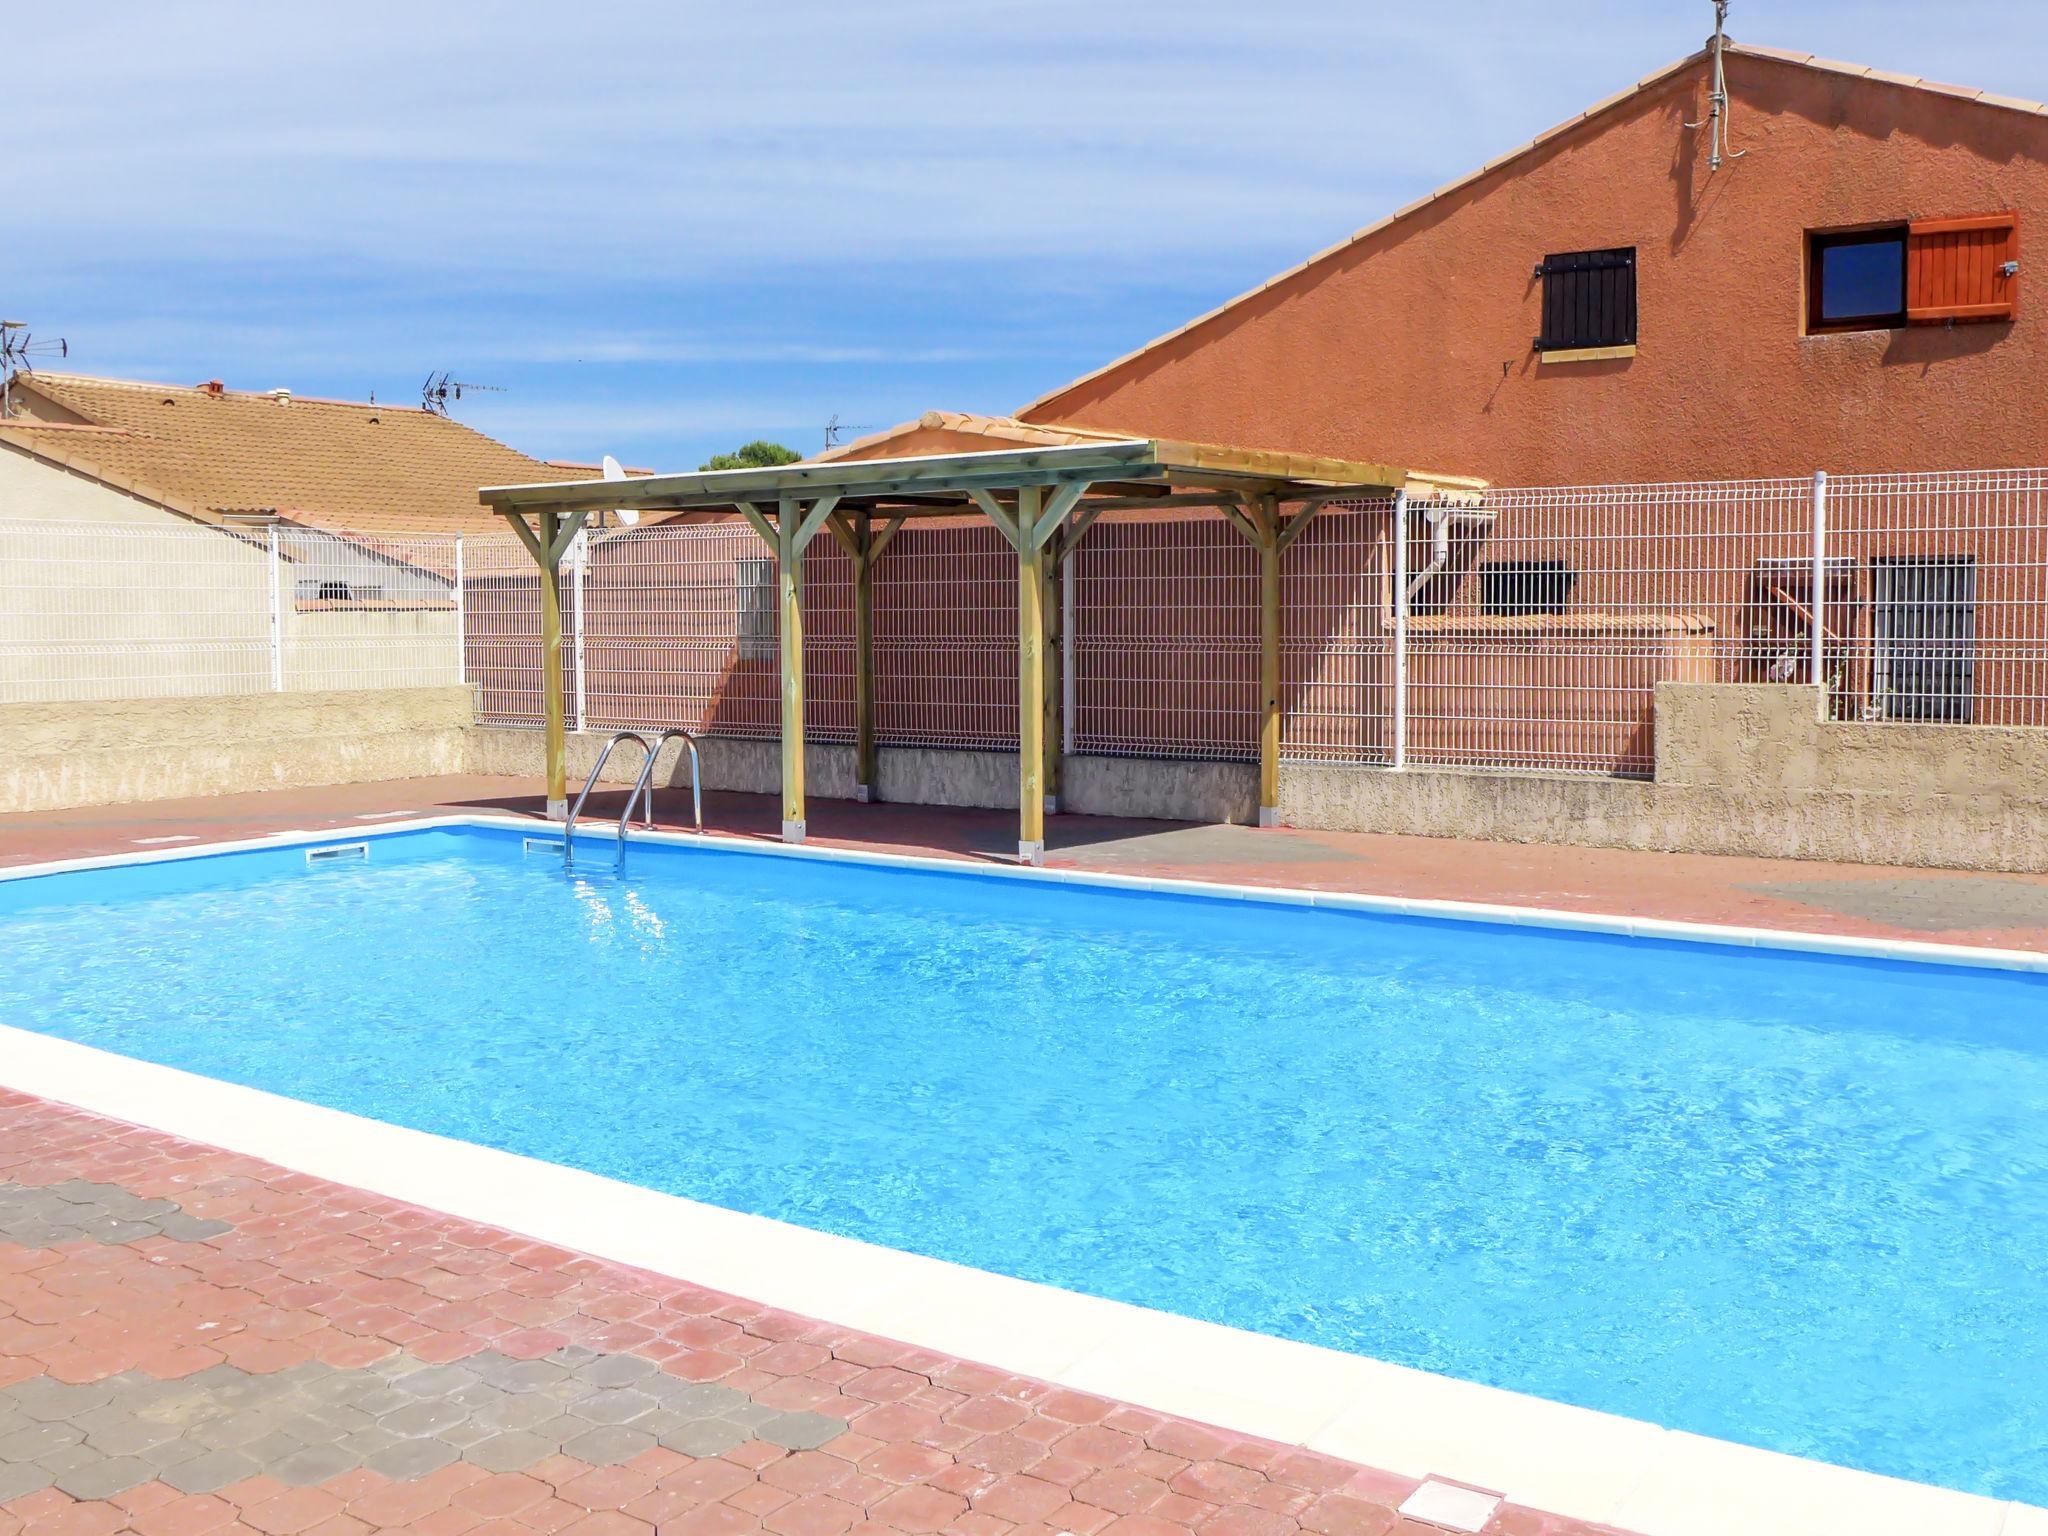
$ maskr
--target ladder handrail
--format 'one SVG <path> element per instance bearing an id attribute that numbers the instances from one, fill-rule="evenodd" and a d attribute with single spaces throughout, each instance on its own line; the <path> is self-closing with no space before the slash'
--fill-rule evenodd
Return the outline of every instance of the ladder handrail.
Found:
<path id="1" fill-rule="evenodd" d="M 606 741 L 583 787 L 566 818 L 564 833 L 564 863 L 566 868 L 573 863 L 573 836 L 574 828 L 587 797 L 596 784 L 613 749 L 623 740 L 636 741 L 647 755 L 647 762 L 651 764 L 653 753 L 645 738 L 635 731 L 618 731 Z M 632 797 L 629 793 L 627 804 L 630 813 Z M 643 777 L 647 770 L 643 765 Z"/>
<path id="2" fill-rule="evenodd" d="M 642 802 L 644 824 L 651 830 L 654 824 L 652 808 L 652 776 L 661 749 L 672 739 L 681 739 L 690 758 L 695 828 L 700 834 L 703 830 L 701 791 L 701 766 L 696 735 L 680 728 L 669 728 L 660 734 L 650 749 L 619 821 L 617 863 L 622 863 L 627 839 L 626 835 L 636 798 Z"/>

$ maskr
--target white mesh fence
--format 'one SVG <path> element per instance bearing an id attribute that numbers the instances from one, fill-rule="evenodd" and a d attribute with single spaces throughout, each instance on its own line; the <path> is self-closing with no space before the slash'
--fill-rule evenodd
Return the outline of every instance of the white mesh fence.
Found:
<path id="1" fill-rule="evenodd" d="M 1824 682 L 1837 720 L 2048 726 L 2048 470 L 1593 487 L 1492 488 L 1473 506 L 1411 502 L 1405 552 L 1396 548 L 1390 500 L 1336 503 L 1321 510 L 1281 560 L 1282 754 L 1294 760 L 1608 774 L 1650 771 L 1658 683 Z M 0 521 L 0 702 L 470 684 L 486 723 L 537 724 L 541 718 L 539 580 L 529 554 L 508 535 L 361 535 L 309 529 Z M 1244 761 L 1257 755 L 1260 569 L 1256 550 L 1219 516 L 1199 512 L 1104 517 L 1077 547 L 1056 593 L 1069 751 Z M 563 567 L 563 690 L 572 727 L 681 726 L 708 734 L 770 738 L 780 730 L 776 561 L 747 526 L 653 525 L 586 536 Z M 987 523 L 950 519 L 907 525 L 877 562 L 873 584 L 876 731 L 883 744 L 999 750 L 1016 744 L 1016 559 Z M 852 739 L 855 663 L 852 563 L 824 534 L 804 560 L 806 733 L 821 742 Z"/>

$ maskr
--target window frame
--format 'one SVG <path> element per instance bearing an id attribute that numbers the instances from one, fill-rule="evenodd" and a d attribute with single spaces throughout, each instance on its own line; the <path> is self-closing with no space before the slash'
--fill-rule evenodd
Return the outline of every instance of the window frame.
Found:
<path id="1" fill-rule="evenodd" d="M 1911 271 L 1910 224 L 1900 222 L 1843 229 L 1808 230 L 1806 234 L 1806 334 L 1814 335 L 1897 330 L 1907 328 Z M 1896 309 L 1828 319 L 1823 317 L 1825 256 L 1832 249 L 1894 243 L 1899 249 L 1900 281 Z"/>

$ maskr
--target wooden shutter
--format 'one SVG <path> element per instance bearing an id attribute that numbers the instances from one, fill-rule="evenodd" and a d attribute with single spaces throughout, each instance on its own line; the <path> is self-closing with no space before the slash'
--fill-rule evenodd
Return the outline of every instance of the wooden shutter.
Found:
<path id="1" fill-rule="evenodd" d="M 2018 311 L 2018 275 L 2004 269 L 2019 260 L 2017 211 L 1988 215 L 1915 221 L 1909 225 L 1907 271 L 1907 318 L 1913 324 L 2012 320 Z"/>

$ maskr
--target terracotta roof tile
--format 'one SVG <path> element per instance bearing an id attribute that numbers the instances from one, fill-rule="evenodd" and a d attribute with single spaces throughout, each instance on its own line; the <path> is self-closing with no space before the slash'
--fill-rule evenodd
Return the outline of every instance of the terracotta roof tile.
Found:
<path id="1" fill-rule="evenodd" d="M 595 469 L 536 460 L 453 420 L 420 409 L 292 396 L 286 404 L 273 395 L 38 372 L 16 380 L 16 393 L 40 397 L 90 424 L 43 423 L 19 419 L 0 423 L 0 440 L 203 520 L 219 520 L 228 512 L 273 512 L 303 524 L 368 532 L 405 530 L 500 531 L 503 523 L 476 500 L 480 485 L 596 476 Z"/>

